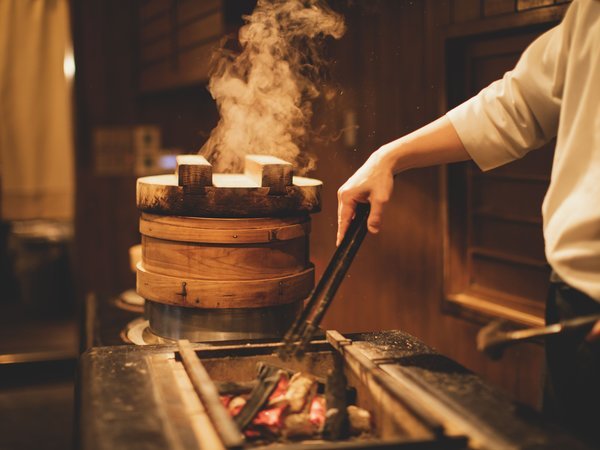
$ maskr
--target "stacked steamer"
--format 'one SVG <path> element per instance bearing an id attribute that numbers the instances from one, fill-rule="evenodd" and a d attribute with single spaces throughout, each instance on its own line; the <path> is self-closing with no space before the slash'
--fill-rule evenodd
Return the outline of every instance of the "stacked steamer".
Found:
<path id="1" fill-rule="evenodd" d="M 314 285 L 314 269 L 309 259 L 310 214 L 320 210 L 320 191 L 322 184 L 319 180 L 293 176 L 292 164 L 274 157 L 261 155 L 247 156 L 244 174 L 213 174 L 211 165 L 200 155 L 179 156 L 176 174 L 140 178 L 137 182 L 137 206 L 141 212 L 142 258 L 137 268 L 137 293 L 146 299 L 146 314 L 152 332 L 166 338 L 185 338 L 195 341 L 266 338 L 282 336 L 291 324 Z"/>

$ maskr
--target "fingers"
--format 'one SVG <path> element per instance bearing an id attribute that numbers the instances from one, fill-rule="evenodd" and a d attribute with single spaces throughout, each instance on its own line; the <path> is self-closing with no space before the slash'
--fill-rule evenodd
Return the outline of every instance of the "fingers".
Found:
<path id="1" fill-rule="evenodd" d="M 378 192 L 371 196 L 370 200 L 371 208 L 367 224 L 368 229 L 371 233 L 375 234 L 379 233 L 382 224 L 383 214 L 386 205 L 390 198 L 389 193 L 383 192 Z"/>
<path id="2" fill-rule="evenodd" d="M 371 203 L 371 207 L 367 223 L 368 230 L 372 233 L 375 234 L 379 233 L 381 227 L 383 212 L 383 208 L 384 202 L 372 200 Z"/>
<path id="3" fill-rule="evenodd" d="M 336 240 L 336 246 L 339 246 L 348 229 L 350 224 L 354 217 L 357 203 L 357 200 L 344 200 L 343 196 L 341 196 L 338 205 L 338 228 Z M 378 234 L 381 228 L 384 207 L 388 200 L 384 199 L 379 199 L 370 201 L 371 207 L 367 223 L 368 230 L 374 234 Z"/>
<path id="4" fill-rule="evenodd" d="M 354 213 L 356 209 L 356 200 L 350 198 L 346 189 L 342 186 L 338 191 L 338 229 L 335 243 L 336 247 L 340 245 L 352 220 L 354 217 Z"/>
<path id="5" fill-rule="evenodd" d="M 594 326 L 588 335 L 587 334 L 586 340 L 590 342 L 600 340 L 600 321 L 598 321 Z"/>
<path id="6" fill-rule="evenodd" d="M 341 188 L 338 192 L 338 227 L 336 241 L 336 246 L 339 246 L 355 214 L 356 204 L 355 200 L 345 198 L 344 192 Z"/>
<path id="7" fill-rule="evenodd" d="M 367 224 L 369 231 L 377 234 L 381 228 L 383 210 L 392 193 L 393 187 L 393 172 L 381 164 L 380 159 L 370 157 L 367 161 L 338 191 L 338 227 L 336 243 L 339 246 L 355 214 L 357 203 L 370 203 L 371 209 Z"/>

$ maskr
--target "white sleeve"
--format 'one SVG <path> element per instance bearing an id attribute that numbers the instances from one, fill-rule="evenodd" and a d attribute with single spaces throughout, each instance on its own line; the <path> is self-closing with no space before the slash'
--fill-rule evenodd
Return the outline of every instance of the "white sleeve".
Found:
<path id="1" fill-rule="evenodd" d="M 445 114 L 452 123 L 468 153 L 482 170 L 488 170 L 522 157 L 530 150 L 537 148 L 546 143 L 556 136 L 561 103 L 568 43 L 566 38 L 569 28 L 574 21 L 570 19 L 571 7 L 564 21 L 535 40 L 525 51 L 514 69 L 484 89 L 477 95 Z"/>

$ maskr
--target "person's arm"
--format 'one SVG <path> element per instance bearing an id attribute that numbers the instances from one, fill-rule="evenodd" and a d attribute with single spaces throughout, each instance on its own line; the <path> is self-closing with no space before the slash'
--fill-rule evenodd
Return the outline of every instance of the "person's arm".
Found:
<path id="1" fill-rule="evenodd" d="M 369 231 L 375 233 L 379 232 L 385 203 L 389 200 L 393 186 L 393 175 L 410 168 L 422 167 L 471 159 L 483 170 L 488 170 L 522 157 L 530 150 L 539 147 L 553 138 L 557 131 L 568 50 L 568 32 L 573 25 L 573 19 L 578 3 L 574 2 L 563 22 L 534 41 L 523 54 L 515 68 L 472 98 L 450 111 L 445 116 L 406 136 L 385 145 L 371 155 L 365 163 L 338 191 L 338 223 L 337 244 L 339 245 L 354 215 L 356 204 L 362 202 L 371 202 L 371 211 L 368 222 Z"/>
<path id="2" fill-rule="evenodd" d="M 393 176 L 407 169 L 423 167 L 466 160 L 470 158 L 450 121 L 444 116 L 416 131 L 392 142 L 388 143 L 372 154 L 362 167 L 338 190 L 338 223 L 337 246 L 340 243 L 354 215 L 356 204 L 370 202 L 371 210 L 368 220 L 368 230 L 373 233 L 378 233 L 381 225 L 384 204 L 390 199 L 393 187 Z"/>

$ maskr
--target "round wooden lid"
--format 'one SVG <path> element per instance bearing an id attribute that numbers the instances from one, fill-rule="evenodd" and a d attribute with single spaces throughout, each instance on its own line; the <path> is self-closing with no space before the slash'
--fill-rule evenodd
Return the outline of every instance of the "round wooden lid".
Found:
<path id="1" fill-rule="evenodd" d="M 145 177 L 137 179 L 136 201 L 138 209 L 145 212 L 164 215 L 176 215 L 198 217 L 271 217 L 312 213 L 320 211 L 320 192 L 323 184 L 320 180 L 293 176 L 291 164 L 275 157 L 260 155 L 250 155 L 246 157 L 246 165 L 244 174 L 213 174 L 211 165 L 200 155 L 180 155 L 178 159 L 177 174 Z"/>

